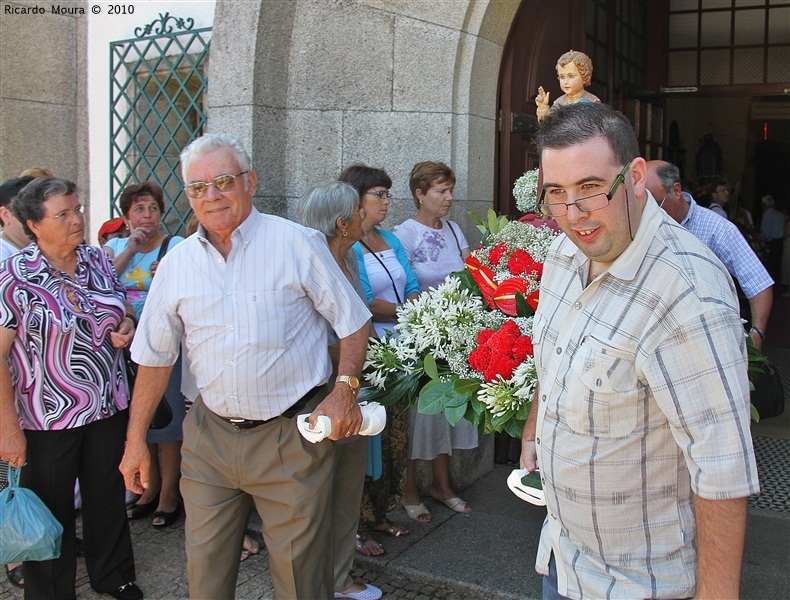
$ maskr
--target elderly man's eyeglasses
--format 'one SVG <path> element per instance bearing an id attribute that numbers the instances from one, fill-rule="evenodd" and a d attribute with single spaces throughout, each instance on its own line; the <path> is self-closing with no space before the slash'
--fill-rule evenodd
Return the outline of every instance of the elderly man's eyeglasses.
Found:
<path id="1" fill-rule="evenodd" d="M 377 196 L 381 199 L 389 199 L 392 197 L 390 191 L 388 190 L 383 190 L 379 191 L 366 191 L 365 194 L 368 194 Z"/>
<path id="2" fill-rule="evenodd" d="M 236 174 L 226 174 L 220 175 L 207 182 L 194 182 L 185 186 L 185 192 L 190 198 L 199 199 L 205 195 L 209 187 L 213 185 L 220 192 L 228 191 L 233 189 L 237 178 L 249 172 L 250 171 L 243 171 Z"/>
<path id="3" fill-rule="evenodd" d="M 546 203 L 546 188 L 542 192 L 538 204 L 538 208 L 543 215 L 553 218 L 567 215 L 569 206 L 575 205 L 580 212 L 586 213 L 601 209 L 608 206 L 620 185 L 624 182 L 625 176 L 631 164 L 629 161 L 624 167 L 618 175 L 612 185 L 608 193 L 601 193 L 591 196 L 579 199 L 574 202 L 568 203 Z"/>

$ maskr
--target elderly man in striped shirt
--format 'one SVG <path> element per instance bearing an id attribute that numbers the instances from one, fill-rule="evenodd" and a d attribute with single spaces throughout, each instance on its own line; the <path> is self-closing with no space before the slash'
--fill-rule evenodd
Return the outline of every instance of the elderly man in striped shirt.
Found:
<path id="1" fill-rule="evenodd" d="M 149 466 L 144 433 L 166 386 L 183 339 L 200 394 L 184 421 L 181 488 L 186 510 L 187 571 L 191 598 L 234 598 L 240 553 L 249 508 L 253 501 L 262 519 L 276 598 L 332 598 L 333 583 L 332 525 L 329 511 L 333 460 L 333 442 L 308 443 L 298 432 L 295 414 L 312 412 L 313 425 L 320 414 L 331 418 L 331 440 L 356 434 L 363 420 L 355 396 L 367 342 L 370 313 L 333 260 L 323 234 L 281 218 L 257 212 L 252 201 L 257 180 L 249 156 L 235 137 L 210 133 L 194 141 L 180 155 L 186 194 L 200 225 L 197 232 L 164 256 L 153 281 L 132 348 L 132 357 L 139 365 L 122 469 L 128 488 L 139 493 L 147 483 Z M 327 343 L 327 322 L 340 339 L 339 382 L 329 394 L 326 385 L 331 372 Z"/>
<path id="2" fill-rule="evenodd" d="M 543 171 L 543 188 L 539 205 L 544 214 L 556 219 L 564 233 L 553 243 L 545 263 L 539 305 L 532 327 L 539 386 L 522 439 L 522 467 L 532 470 L 539 465 L 548 510 L 535 567 L 544 577 L 544 598 L 738 598 L 748 496 L 760 491 L 751 438 L 745 340 L 733 282 L 721 262 L 694 236 L 663 213 L 646 188 L 646 170 L 633 129 L 624 116 L 605 105 L 587 103 L 567 107 L 552 114 L 535 136 Z"/>

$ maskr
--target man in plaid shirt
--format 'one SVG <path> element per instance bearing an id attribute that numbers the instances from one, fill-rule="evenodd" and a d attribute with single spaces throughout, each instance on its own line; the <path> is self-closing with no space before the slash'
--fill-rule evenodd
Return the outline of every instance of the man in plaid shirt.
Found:
<path id="1" fill-rule="evenodd" d="M 522 439 L 522 468 L 540 468 L 548 510 L 535 567 L 544 576 L 544 598 L 738 598 L 748 496 L 760 491 L 751 439 L 746 348 L 734 285 L 723 264 L 692 234 L 663 213 L 646 188 L 646 168 L 633 129 L 625 117 L 604 104 L 572 105 L 552 113 L 535 136 L 543 171 L 542 212 L 556 220 L 564 233 L 552 245 L 544 266 L 540 302 L 532 327 L 539 386 Z"/>

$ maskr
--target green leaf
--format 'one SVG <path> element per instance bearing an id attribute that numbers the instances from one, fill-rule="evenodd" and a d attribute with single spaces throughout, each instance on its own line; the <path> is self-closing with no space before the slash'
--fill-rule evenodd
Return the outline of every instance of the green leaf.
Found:
<path id="1" fill-rule="evenodd" d="M 428 352 L 423 360 L 423 368 L 425 373 L 433 380 L 439 380 L 439 374 L 435 357 Z"/>
<path id="2" fill-rule="evenodd" d="M 492 209 L 488 209 L 487 214 L 487 220 L 488 230 L 492 233 L 496 233 L 497 229 L 498 222 L 496 212 Z"/>
<path id="3" fill-rule="evenodd" d="M 419 412 L 425 414 L 437 414 L 443 411 L 448 402 L 455 396 L 452 392 L 452 382 L 444 382 L 433 380 L 423 388 L 419 393 L 418 408 Z"/>
<path id="4" fill-rule="evenodd" d="M 465 402 L 459 406 L 447 406 L 444 411 L 445 416 L 450 424 L 454 426 L 463 418 L 466 412 L 467 404 Z"/>
<path id="5" fill-rule="evenodd" d="M 754 404 L 750 404 L 751 414 L 751 419 L 756 422 L 759 423 L 760 418 L 759 413 Z"/>
<path id="6" fill-rule="evenodd" d="M 516 304 L 517 315 L 520 317 L 528 317 L 533 315 L 534 311 L 531 306 L 528 305 L 524 296 L 521 292 L 516 292 L 515 296 Z"/>
<path id="7" fill-rule="evenodd" d="M 421 371 L 406 375 L 402 375 L 392 383 L 388 382 L 387 389 L 383 390 L 375 387 L 366 387 L 361 389 L 359 395 L 359 400 L 375 401 L 385 406 L 390 406 L 401 401 L 406 401 L 410 402 L 419 386 L 420 379 L 423 375 Z"/>
<path id="8" fill-rule="evenodd" d="M 525 425 L 525 420 L 512 419 L 505 425 L 504 430 L 507 433 L 513 438 L 520 439 L 522 433 Z"/>

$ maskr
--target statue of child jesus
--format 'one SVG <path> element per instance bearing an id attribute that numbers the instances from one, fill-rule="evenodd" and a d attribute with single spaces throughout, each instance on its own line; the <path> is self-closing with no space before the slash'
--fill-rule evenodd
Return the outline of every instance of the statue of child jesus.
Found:
<path id="1" fill-rule="evenodd" d="M 599 98 L 593 94 L 583 89 L 590 85 L 593 69 L 592 60 L 585 54 L 578 51 L 571 50 L 562 55 L 557 61 L 556 68 L 560 85 L 565 94 L 556 100 L 552 106 L 560 107 L 579 102 L 600 102 Z M 552 109 L 549 105 L 549 94 L 540 86 L 536 97 L 537 117 L 539 122 L 543 121 L 551 113 Z"/>

